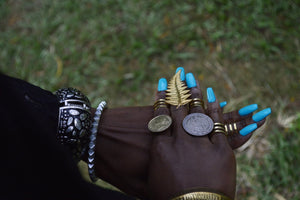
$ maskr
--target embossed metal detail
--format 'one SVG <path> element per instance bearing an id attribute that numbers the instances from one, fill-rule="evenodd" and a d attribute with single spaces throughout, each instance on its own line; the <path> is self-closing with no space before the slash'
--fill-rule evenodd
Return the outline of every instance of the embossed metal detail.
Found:
<path id="1" fill-rule="evenodd" d="M 162 132 L 168 129 L 172 123 L 172 118 L 168 115 L 159 115 L 155 117 L 149 121 L 148 125 L 148 129 L 152 132 Z"/>
<path id="2" fill-rule="evenodd" d="M 208 134 L 213 130 L 214 124 L 213 120 L 208 116 L 204 114 L 200 113 L 193 113 L 188 115 L 183 119 L 182 125 L 185 131 L 191 135 L 196 136 L 203 136 Z"/>
<path id="3" fill-rule="evenodd" d="M 181 81 L 180 76 L 181 70 L 179 70 L 173 77 L 170 81 L 168 85 L 168 89 L 166 91 L 166 103 L 170 104 L 171 105 L 177 106 L 177 108 L 186 104 L 190 102 L 192 100 L 188 98 L 191 96 L 190 91 L 184 83 L 185 82 Z"/>
<path id="4" fill-rule="evenodd" d="M 87 147 L 88 142 L 90 133 L 91 123 L 90 103 L 87 97 L 82 94 L 79 90 L 72 88 L 64 88 L 59 90 L 55 93 L 58 99 L 60 104 L 58 125 L 57 140 L 61 143 L 65 145 L 70 149 L 73 154 L 75 161 L 79 161 L 80 158 L 84 153 Z"/>

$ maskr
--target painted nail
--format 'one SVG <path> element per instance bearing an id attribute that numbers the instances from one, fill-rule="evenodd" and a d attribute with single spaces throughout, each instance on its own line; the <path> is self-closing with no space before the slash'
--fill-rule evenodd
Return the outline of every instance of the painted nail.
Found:
<path id="1" fill-rule="evenodd" d="M 190 88 L 196 87 L 197 85 L 196 81 L 192 73 L 187 73 L 186 75 L 186 79 L 187 87 Z"/>
<path id="2" fill-rule="evenodd" d="M 225 101 L 223 102 L 221 102 L 220 105 L 221 108 L 225 107 L 227 104 L 227 102 Z"/>
<path id="3" fill-rule="evenodd" d="M 245 136 L 257 129 L 257 125 L 258 124 L 255 123 L 251 124 L 245 127 L 239 131 L 240 134 L 244 136 Z"/>
<path id="4" fill-rule="evenodd" d="M 178 67 L 176 70 L 176 74 L 180 69 L 181 71 L 180 75 L 181 81 L 183 81 L 185 80 L 185 71 L 183 67 Z"/>
<path id="5" fill-rule="evenodd" d="M 212 103 L 216 101 L 216 99 L 212 88 L 207 88 L 207 98 L 209 103 Z"/>
<path id="6" fill-rule="evenodd" d="M 271 108 L 267 108 L 258 112 L 252 116 L 253 121 L 257 122 L 262 120 L 266 117 L 271 114 Z"/>
<path id="7" fill-rule="evenodd" d="M 254 104 L 246 106 L 242 108 L 238 111 L 238 112 L 240 116 L 244 116 L 249 114 L 253 112 L 258 109 L 258 105 L 257 104 Z"/>
<path id="8" fill-rule="evenodd" d="M 168 86 L 167 81 L 165 78 L 161 78 L 160 80 L 159 78 L 158 87 L 158 91 L 163 91 L 167 90 L 167 84 Z"/>

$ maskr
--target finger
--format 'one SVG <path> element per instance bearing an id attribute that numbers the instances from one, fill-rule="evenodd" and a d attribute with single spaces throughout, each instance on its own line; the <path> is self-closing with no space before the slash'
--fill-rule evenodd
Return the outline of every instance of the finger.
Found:
<path id="1" fill-rule="evenodd" d="M 253 104 L 246 106 L 236 111 L 230 112 L 223 115 L 224 122 L 226 130 L 229 136 L 233 135 L 234 134 L 239 133 L 239 129 L 240 130 L 247 125 L 253 123 L 251 118 L 254 111 L 256 111 L 258 107 L 257 104 Z"/>
<path id="2" fill-rule="evenodd" d="M 263 110 L 258 112 L 252 116 L 252 120 L 257 123 L 264 119 L 271 114 L 272 111 L 271 108 L 267 108 Z"/>
<path id="3" fill-rule="evenodd" d="M 228 137 L 228 141 L 232 149 L 234 149 L 238 148 L 248 141 L 251 137 L 254 131 L 256 130 L 264 124 L 266 120 L 266 117 L 271 114 L 271 109 L 267 108 L 253 115 L 253 114 L 250 110 L 248 111 L 252 113 L 248 113 L 246 116 L 240 117 L 236 117 L 238 111 L 236 111 L 229 113 L 225 113 L 224 118 L 226 115 L 227 120 L 227 124 L 225 124 L 225 128 L 226 128 L 229 134 Z M 232 122 L 232 121 L 230 116 L 234 116 L 235 120 L 239 120 L 240 121 Z M 249 105 L 248 108 L 249 110 Z"/>
<path id="4" fill-rule="evenodd" d="M 226 103 L 228 102 L 224 101 L 220 103 L 220 105 L 222 112 L 224 111 L 224 107 L 228 104 Z"/>
<path id="5" fill-rule="evenodd" d="M 156 96 L 156 102 L 159 103 L 158 100 L 165 100 L 166 96 L 167 84 L 167 80 L 164 78 L 160 78 L 162 79 L 159 79 L 157 91 Z M 154 110 L 154 116 L 159 116 L 157 115 L 165 114 L 169 115 L 170 114 L 169 109 L 168 109 L 166 104 L 161 103 L 161 105 L 156 105 L 158 106 L 157 109 Z"/>
<path id="6" fill-rule="evenodd" d="M 207 111 L 208 115 L 212 118 L 215 124 L 218 123 L 223 123 L 222 112 L 220 106 L 212 88 L 207 88 L 207 98 L 208 102 L 207 107 Z M 223 144 L 228 144 L 227 141 L 227 139 L 224 133 L 220 133 L 220 131 L 213 130 L 213 132 L 211 136 L 211 140 L 214 144 L 225 145 Z M 217 127 L 215 126 L 214 126 L 215 128 Z"/>
<path id="7" fill-rule="evenodd" d="M 252 104 L 247 106 L 246 106 L 236 111 L 231 112 L 227 113 L 224 114 L 223 118 L 225 123 L 229 123 L 234 121 L 238 121 L 242 119 L 244 119 L 250 116 L 252 116 L 252 113 L 258 109 L 258 108 L 257 104 Z"/>
<path id="8" fill-rule="evenodd" d="M 190 90 L 191 95 L 190 97 L 192 100 L 189 105 L 190 105 L 190 113 L 204 113 L 204 105 L 202 92 L 199 85 L 199 82 L 196 81 L 194 76 L 192 73 L 188 73 L 187 75 L 186 73 L 186 82 L 187 86 Z"/>
<path id="9" fill-rule="evenodd" d="M 217 99 L 212 88 L 207 88 L 207 98 L 208 102 L 207 107 L 207 111 L 210 116 L 213 120 L 215 122 L 223 122 L 223 120 L 220 110 L 221 112 L 221 109 Z"/>
<path id="10" fill-rule="evenodd" d="M 153 114 L 153 118 L 149 121 L 148 125 L 148 129 L 152 132 L 159 134 L 170 135 L 170 132 L 169 127 L 171 126 L 172 122 L 172 118 L 170 117 L 170 113 L 167 105 L 165 101 L 167 86 L 167 81 L 165 78 L 161 78 L 158 83 L 158 87 L 156 95 L 156 101 L 153 106 L 154 111 Z"/>
<path id="11" fill-rule="evenodd" d="M 220 103 L 220 107 L 223 108 L 228 104 L 226 103 L 228 102 L 224 101 Z"/>
<path id="12" fill-rule="evenodd" d="M 190 95 L 191 102 L 189 104 L 189 113 L 205 113 L 204 106 L 203 95 L 198 81 L 196 81 L 194 75 L 191 73 L 187 73 L 186 76 L 186 82 L 187 86 L 190 90 L 191 97 Z M 202 141 L 206 141 L 207 143 L 211 143 L 208 137 L 207 136 L 205 137 L 201 137 L 202 139 Z"/>
<path id="13" fill-rule="evenodd" d="M 253 123 L 249 125 L 248 125 L 239 131 L 240 134 L 244 136 L 248 135 L 248 134 L 253 132 L 254 131 L 258 128 L 258 123 L 263 121 L 267 116 L 271 114 L 271 108 L 267 108 L 259 112 L 252 116 L 252 121 L 255 123 Z"/>
<path id="14" fill-rule="evenodd" d="M 173 120 L 172 131 L 173 135 L 175 138 L 175 140 L 183 140 L 190 137 L 185 131 L 182 126 L 182 123 L 184 119 L 187 115 L 188 114 L 188 110 L 186 105 L 184 105 L 179 107 L 175 106 L 170 106 L 170 108 L 171 116 Z"/>
<path id="15" fill-rule="evenodd" d="M 179 138 L 179 140 L 182 140 L 182 137 L 188 137 L 188 136 L 183 129 L 182 124 L 182 122 L 184 118 L 187 114 L 187 108 L 186 103 L 188 103 L 188 95 L 184 95 L 186 90 L 185 82 L 183 82 L 185 79 L 185 75 L 184 70 L 182 67 L 178 67 L 176 71 L 175 75 L 170 82 L 168 86 L 167 97 L 168 103 L 170 103 L 170 110 L 171 116 L 173 120 L 172 129 L 173 136 L 174 136 L 176 140 Z"/>
<path id="16" fill-rule="evenodd" d="M 253 104 L 242 108 L 239 110 L 224 114 L 224 121 L 226 130 L 230 136 L 231 135 L 237 133 L 243 128 L 248 125 L 255 123 L 257 124 L 257 128 L 258 128 L 263 125 L 265 121 L 263 119 L 268 116 L 271 112 L 270 108 L 265 109 L 253 115 L 253 112 L 258 108 L 257 104 Z"/>
<path id="17" fill-rule="evenodd" d="M 184 82 L 185 80 L 185 71 L 183 67 L 178 67 L 176 70 L 175 74 L 179 72 L 180 71 L 181 71 L 180 74 L 180 80 Z"/>

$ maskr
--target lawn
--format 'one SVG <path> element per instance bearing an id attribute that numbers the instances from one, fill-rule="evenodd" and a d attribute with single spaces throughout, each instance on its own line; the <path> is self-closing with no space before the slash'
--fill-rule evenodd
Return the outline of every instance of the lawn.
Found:
<path id="1" fill-rule="evenodd" d="M 280 0 L 276 1 L 264 0 L 202 0 L 175 1 L 167 0 L 162 1 L 88 0 L 42 0 L 1 0 L 0 5 L 0 71 L 9 75 L 23 79 L 51 91 L 67 86 L 76 87 L 88 95 L 94 107 L 98 104 L 101 99 L 107 100 L 109 107 L 140 106 L 153 104 L 153 99 L 158 79 L 162 77 L 171 78 L 177 67 L 182 66 L 189 72 L 193 72 L 200 82 L 202 88 L 213 87 L 218 99 L 229 102 L 224 111 L 231 111 L 256 102 L 260 109 L 271 107 L 273 112 L 264 127 L 257 131 L 252 141 L 237 151 L 238 169 L 237 199 L 278 199 L 298 199 L 300 188 L 299 182 L 300 172 L 299 168 L 300 134 L 300 121 L 295 120 L 300 110 L 300 0 Z"/>

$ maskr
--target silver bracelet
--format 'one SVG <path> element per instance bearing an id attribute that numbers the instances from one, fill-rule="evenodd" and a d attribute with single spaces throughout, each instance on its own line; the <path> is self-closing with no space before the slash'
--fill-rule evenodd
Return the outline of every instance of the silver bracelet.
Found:
<path id="1" fill-rule="evenodd" d="M 86 151 L 90 134 L 91 124 L 91 108 L 90 103 L 87 97 L 78 90 L 73 88 L 62 88 L 55 93 L 58 99 L 59 103 L 59 111 L 58 128 L 56 137 L 59 142 L 69 148 L 75 161 L 78 162 Z"/>
<path id="2" fill-rule="evenodd" d="M 97 181 L 98 179 L 95 173 L 95 155 L 96 139 L 99 121 L 103 111 L 106 106 L 106 102 L 105 101 L 101 101 L 97 108 L 96 112 L 95 113 L 90 136 L 88 155 L 88 172 L 90 177 L 93 182 Z"/>

